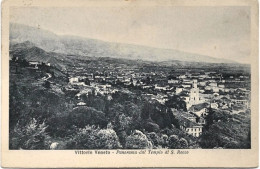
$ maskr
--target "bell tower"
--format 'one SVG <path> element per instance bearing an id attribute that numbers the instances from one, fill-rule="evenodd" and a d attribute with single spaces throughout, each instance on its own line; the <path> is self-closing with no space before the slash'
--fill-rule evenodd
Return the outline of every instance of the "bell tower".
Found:
<path id="1" fill-rule="evenodd" d="M 193 88 L 197 88 L 197 79 L 194 79 L 193 82 Z"/>

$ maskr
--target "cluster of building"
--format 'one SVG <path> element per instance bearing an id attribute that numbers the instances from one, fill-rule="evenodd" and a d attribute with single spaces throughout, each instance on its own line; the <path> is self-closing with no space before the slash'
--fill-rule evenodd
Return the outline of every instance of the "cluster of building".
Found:
<path id="1" fill-rule="evenodd" d="M 86 94 L 91 91 L 92 93 L 110 96 L 113 93 L 124 90 L 141 90 L 142 96 L 152 100 L 156 100 L 163 105 L 171 96 L 178 95 L 187 105 L 187 112 L 173 111 L 174 116 L 178 117 L 181 129 L 194 136 L 195 137 L 199 137 L 203 131 L 203 127 L 206 123 L 205 119 L 208 114 L 209 108 L 213 109 L 224 110 L 230 113 L 235 113 L 244 112 L 248 109 L 250 109 L 250 86 L 250 76 L 244 75 L 236 76 L 232 75 L 224 77 L 222 73 L 201 70 L 191 72 L 189 69 L 172 72 L 169 68 L 159 67 L 153 67 L 145 66 L 141 68 L 137 66 L 133 66 L 129 67 L 124 64 L 115 65 L 111 64 L 105 65 L 93 64 L 88 71 L 83 71 L 85 70 L 79 67 L 69 79 L 69 84 L 73 86 L 83 86 L 82 91 L 76 95 Z"/>
<path id="2" fill-rule="evenodd" d="M 180 124 L 180 128 L 195 137 L 201 136 L 203 130 L 202 129 L 206 122 L 205 118 L 206 118 L 210 109 L 216 109 L 225 111 L 231 114 L 239 113 L 240 112 L 244 112 L 250 108 L 250 90 L 246 88 L 231 88 L 225 87 L 226 81 L 221 79 L 217 80 L 210 78 L 209 77 L 207 72 L 205 75 L 201 76 L 189 78 L 181 76 L 174 80 L 170 80 L 171 83 L 180 84 L 176 87 L 175 94 L 180 96 L 186 103 L 187 108 L 187 112 L 179 112 L 173 109 L 173 114 L 179 120 Z M 183 83 L 179 83 L 181 78 Z M 239 82 L 241 82 L 238 78 Z"/>
<path id="3" fill-rule="evenodd" d="M 39 71 L 39 69 L 44 67 L 47 68 L 45 67 L 49 67 L 52 65 L 49 62 L 47 63 L 37 61 L 33 61 L 33 60 L 28 61 L 24 59 L 23 60 L 18 57 L 13 57 L 12 59 L 13 63 L 12 61 L 10 65 L 11 67 L 11 69 L 10 70 L 14 72 L 12 73 L 17 73 L 19 71 L 18 68 L 18 64 L 23 64 L 23 66 L 24 66 L 28 69 L 34 70 L 35 71 Z"/>

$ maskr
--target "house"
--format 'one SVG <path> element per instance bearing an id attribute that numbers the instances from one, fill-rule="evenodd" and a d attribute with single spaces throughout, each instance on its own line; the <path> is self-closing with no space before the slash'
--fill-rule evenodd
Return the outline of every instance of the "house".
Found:
<path id="1" fill-rule="evenodd" d="M 220 100 L 222 103 L 229 104 L 231 103 L 231 100 L 225 96 L 224 96 L 220 98 Z"/>
<path id="2" fill-rule="evenodd" d="M 165 90 L 163 91 L 167 90 L 166 87 L 162 86 L 158 86 L 157 83 L 154 87 L 155 90 Z"/>
<path id="3" fill-rule="evenodd" d="M 110 95 L 108 95 L 107 97 L 107 101 L 108 99 L 109 101 L 113 99 L 114 98 Z"/>
<path id="4" fill-rule="evenodd" d="M 218 83 L 218 87 L 221 88 L 225 88 L 225 87 L 224 83 L 220 83 L 219 85 Z"/>
<path id="5" fill-rule="evenodd" d="M 210 107 L 214 109 L 218 109 L 218 104 L 216 103 L 210 103 Z"/>
<path id="6" fill-rule="evenodd" d="M 73 84 L 74 83 L 78 83 L 79 82 L 79 78 L 77 77 L 71 77 L 69 80 L 69 82 Z"/>
<path id="7" fill-rule="evenodd" d="M 229 106 L 227 104 L 223 104 L 221 108 L 224 109 L 229 109 Z"/>
<path id="8" fill-rule="evenodd" d="M 205 74 L 201 74 L 200 76 L 199 74 L 199 78 L 204 79 L 209 77 L 209 76 Z"/>
<path id="9" fill-rule="evenodd" d="M 175 84 L 179 83 L 179 80 L 175 79 L 172 79 L 168 80 L 168 83 L 171 84 Z"/>
<path id="10" fill-rule="evenodd" d="M 179 95 L 187 104 L 189 102 L 190 98 L 187 92 L 185 91 L 181 91 L 183 92 L 179 93 Z"/>
<path id="11" fill-rule="evenodd" d="M 197 119 L 195 118 L 197 117 L 192 114 L 187 112 L 180 112 L 175 109 L 172 109 L 172 112 L 175 118 L 176 117 L 178 120 L 180 125 L 180 129 L 181 129 L 191 135 L 195 137 L 199 137 L 202 133 L 202 128 L 204 127 L 200 124 L 196 123 Z"/>
<path id="12" fill-rule="evenodd" d="M 212 82 L 208 84 L 210 85 L 209 86 L 213 87 L 217 87 L 217 83 L 216 82 Z"/>
<path id="13" fill-rule="evenodd" d="M 93 73 L 89 73 L 91 74 L 86 74 L 86 78 L 90 78 L 88 79 L 92 78 L 90 79 L 94 78 Z"/>
<path id="14" fill-rule="evenodd" d="M 152 88 L 152 86 L 147 85 L 145 86 L 141 86 L 142 89 L 145 89 Z"/>
<path id="15" fill-rule="evenodd" d="M 212 90 L 212 87 L 208 86 L 207 86 L 203 89 L 210 91 Z"/>
<path id="16" fill-rule="evenodd" d="M 180 74 L 179 79 L 185 79 L 186 77 L 186 75 L 181 75 Z"/>
<path id="17" fill-rule="evenodd" d="M 212 86 L 212 91 L 216 93 L 219 92 L 219 88 L 214 86 L 213 88 Z"/>
<path id="18" fill-rule="evenodd" d="M 245 108 L 249 108 L 250 106 L 249 105 L 249 101 L 247 99 L 243 98 L 238 98 L 236 99 L 232 99 L 232 102 L 239 106 L 244 106 Z"/>
<path id="19" fill-rule="evenodd" d="M 179 94 L 184 90 L 184 87 L 180 86 L 176 88 L 176 92 L 174 93 Z"/>
<path id="20" fill-rule="evenodd" d="M 181 85 L 185 88 L 191 88 L 193 86 L 190 84 L 183 84 Z"/>
<path id="21" fill-rule="evenodd" d="M 206 124 L 206 122 L 205 118 L 201 117 L 200 116 L 197 120 L 198 125 L 199 124 L 204 125 Z"/>
<path id="22" fill-rule="evenodd" d="M 201 86 L 206 86 L 206 82 L 204 81 L 202 81 L 197 84 Z"/>
<path id="23" fill-rule="evenodd" d="M 103 76 L 95 76 L 94 79 L 95 82 L 100 82 L 105 81 L 105 77 Z"/>
<path id="24" fill-rule="evenodd" d="M 196 116 L 194 114 L 186 112 L 182 112 L 181 115 L 183 117 L 193 122 L 196 122 Z"/>
<path id="25" fill-rule="evenodd" d="M 192 105 L 189 109 L 189 111 L 193 112 L 195 114 L 199 117 L 206 117 L 208 114 L 208 110 L 209 104 L 207 103 L 200 103 L 202 104 Z"/>
<path id="26" fill-rule="evenodd" d="M 38 69 L 38 66 L 40 63 L 36 61 L 29 61 L 29 68 L 36 69 Z"/>
<path id="27" fill-rule="evenodd" d="M 76 106 L 86 106 L 86 103 L 82 102 L 80 102 L 76 104 L 78 105 Z"/>
<path id="28" fill-rule="evenodd" d="M 185 118 L 180 118 L 179 121 L 180 125 L 180 129 L 181 129 L 191 135 L 195 137 L 199 137 L 202 133 L 202 129 L 203 127 L 202 125 L 189 120 Z"/>

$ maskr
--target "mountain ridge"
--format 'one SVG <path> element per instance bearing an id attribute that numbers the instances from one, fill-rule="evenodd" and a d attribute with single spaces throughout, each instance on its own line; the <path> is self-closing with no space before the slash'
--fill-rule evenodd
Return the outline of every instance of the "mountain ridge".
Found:
<path id="1" fill-rule="evenodd" d="M 156 62 L 177 60 L 182 61 L 196 62 L 217 63 L 236 63 L 230 60 L 224 59 L 220 59 L 208 56 L 183 52 L 178 50 L 155 48 L 146 46 L 129 44 L 118 43 L 102 41 L 102 40 L 91 39 L 69 35 L 61 36 L 49 31 L 36 28 L 20 24 L 12 23 L 10 25 L 10 44 L 21 43 L 29 41 L 47 52 L 52 52 L 69 55 L 78 55 L 92 57 L 107 57 L 128 59 L 137 60 L 153 61 Z"/>

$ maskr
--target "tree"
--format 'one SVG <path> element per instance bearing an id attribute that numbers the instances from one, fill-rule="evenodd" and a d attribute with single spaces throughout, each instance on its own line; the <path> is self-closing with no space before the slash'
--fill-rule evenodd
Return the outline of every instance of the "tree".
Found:
<path id="1" fill-rule="evenodd" d="M 129 131 L 130 127 L 130 126 L 132 123 L 132 118 L 130 117 L 128 117 L 124 114 L 118 114 L 116 118 L 115 119 L 115 124 L 114 124 L 116 131 Z"/>
<path id="2" fill-rule="evenodd" d="M 161 144 L 163 148 L 166 148 L 168 145 L 168 136 L 165 134 L 162 135 L 160 141 L 161 139 Z"/>
<path id="3" fill-rule="evenodd" d="M 170 108 L 174 108 L 178 110 L 188 111 L 187 110 L 186 103 L 179 97 L 181 96 L 175 95 L 171 97 L 170 97 L 168 101 L 165 102 L 165 105 Z"/>
<path id="4" fill-rule="evenodd" d="M 123 104 L 122 106 L 120 103 L 115 103 L 117 104 L 114 104 L 110 107 L 109 108 L 107 112 L 106 111 L 106 115 L 110 121 L 114 122 L 116 117 L 117 117 L 121 114 L 123 114 L 124 110 Z"/>
<path id="5" fill-rule="evenodd" d="M 180 148 L 184 149 L 187 148 L 188 148 L 188 141 L 186 139 L 182 138 L 179 140 L 179 142 L 180 146 L 179 144 Z"/>
<path id="6" fill-rule="evenodd" d="M 14 55 L 12 58 L 13 63 L 14 62 L 16 61 L 16 57 Z"/>
<path id="7" fill-rule="evenodd" d="M 52 86 L 51 85 L 49 81 L 45 81 L 43 85 L 43 86 L 48 89 Z"/>
<path id="8" fill-rule="evenodd" d="M 213 124 L 213 119 L 214 121 L 213 116 L 214 112 L 212 108 L 210 107 L 208 110 L 208 114 L 205 119 L 206 121 L 205 129 L 208 130 L 211 125 Z"/>
<path id="9" fill-rule="evenodd" d="M 156 101 L 157 102 L 153 102 L 153 109 L 150 113 L 150 116 L 153 121 L 161 127 L 159 128 L 171 127 L 172 123 L 173 123 L 172 120 L 173 119 L 171 111 L 169 111 L 169 109 L 165 106 Z"/>
<path id="10" fill-rule="evenodd" d="M 71 138 L 67 141 L 66 146 L 67 149 L 94 149 L 98 146 L 96 146 L 97 140 L 97 134 L 99 130 L 100 129 L 93 125 L 92 126 L 88 125 L 85 128 L 79 129 L 78 130 L 75 134 L 71 136 Z"/>
<path id="11" fill-rule="evenodd" d="M 131 130 L 131 125 L 133 124 L 132 119 L 131 117 L 128 117 L 124 114 L 118 114 L 117 117 L 115 117 L 114 127 L 115 131 L 116 131 L 121 143 L 124 145 L 125 141 L 125 139 L 127 136 L 127 134 L 129 134 Z"/>
<path id="12" fill-rule="evenodd" d="M 112 149 L 121 148 L 121 145 L 115 131 L 112 129 L 100 129 L 100 128 L 93 125 L 92 126 L 88 125 L 86 127 L 82 129 L 78 129 L 78 131 L 73 135 L 71 137 L 67 142 L 66 147 L 68 149 Z"/>
<path id="13" fill-rule="evenodd" d="M 100 130 L 97 134 L 97 148 L 104 149 L 113 149 L 122 148 L 121 143 L 120 145 L 119 139 L 116 133 L 113 129 L 104 129 Z"/>
<path id="14" fill-rule="evenodd" d="M 247 134 L 246 141 L 245 143 L 247 148 L 251 148 L 251 128 L 249 128 L 249 130 Z"/>
<path id="15" fill-rule="evenodd" d="M 233 140 L 231 141 L 226 144 L 225 144 L 224 148 L 233 149 L 239 149 L 240 147 L 239 148 L 239 143 L 236 141 Z"/>
<path id="16" fill-rule="evenodd" d="M 147 136 L 140 131 L 139 130 L 135 130 L 131 135 L 126 138 L 126 141 L 125 148 L 132 149 L 148 149 L 152 148 L 152 143 L 148 140 Z"/>
<path id="17" fill-rule="evenodd" d="M 137 105 L 131 102 L 127 102 L 124 107 L 125 107 L 124 113 L 129 117 L 130 117 L 132 122 L 131 123 L 129 130 L 133 131 L 137 129 L 137 130 L 141 129 L 143 121 L 141 117 L 141 111 L 140 106 Z"/>
<path id="18" fill-rule="evenodd" d="M 171 113 L 171 116 L 170 114 L 172 124 L 177 128 L 180 129 L 180 124 L 178 119 Z"/>
<path id="19" fill-rule="evenodd" d="M 150 119 L 151 117 L 150 116 L 151 112 L 155 109 L 153 109 L 153 105 L 146 101 L 145 101 L 142 107 L 141 118 L 145 120 L 146 119 Z"/>
<path id="20" fill-rule="evenodd" d="M 102 111 L 98 111 L 95 109 L 91 107 L 87 107 L 85 106 L 83 107 L 78 107 L 73 110 L 69 115 L 67 119 L 67 122 L 72 125 L 74 125 L 80 128 L 82 128 L 86 126 L 87 125 L 98 125 L 102 127 L 108 126 L 107 125 L 107 121 L 105 115 Z"/>
<path id="21" fill-rule="evenodd" d="M 18 122 L 18 120 L 24 122 L 24 119 L 21 118 L 22 114 L 22 112 L 26 113 L 30 113 L 29 111 L 25 111 L 27 105 L 23 104 L 24 96 L 23 90 L 19 90 L 19 86 L 14 82 L 15 83 L 10 83 L 10 87 L 9 102 L 10 106 L 9 107 L 9 128 L 12 129 L 15 127 Z M 20 123 L 21 125 L 25 125 L 26 124 L 21 124 L 21 122 Z M 27 121 L 26 122 L 27 124 Z"/>
<path id="22" fill-rule="evenodd" d="M 129 101 L 125 103 L 124 108 L 125 114 L 130 117 L 131 117 L 136 120 L 140 118 L 141 114 L 141 112 L 140 107 L 132 102 Z"/>
<path id="23" fill-rule="evenodd" d="M 24 58 L 21 63 L 22 66 L 24 67 L 29 66 L 29 62 L 27 62 Z"/>
<path id="24" fill-rule="evenodd" d="M 177 135 L 172 135 L 169 137 L 168 146 L 169 148 L 174 149 L 178 148 L 179 144 L 179 139 Z"/>
<path id="25" fill-rule="evenodd" d="M 88 78 L 86 78 L 84 82 L 86 85 L 90 85 L 90 82 Z"/>
<path id="26" fill-rule="evenodd" d="M 97 110 L 104 112 L 106 104 L 106 99 L 102 97 L 94 97 L 90 102 L 90 100 L 89 98 L 87 102 L 88 106 L 95 108 Z"/>
<path id="27" fill-rule="evenodd" d="M 148 76 L 147 75 L 146 82 L 148 84 L 150 84 L 151 80 L 152 79 Z"/>
<path id="28" fill-rule="evenodd" d="M 202 148 L 207 148 L 222 147 L 227 143 L 231 140 L 227 137 L 226 138 L 223 134 L 225 133 L 221 133 L 221 129 L 225 126 L 221 126 L 217 124 L 212 124 L 209 129 L 202 133 L 202 135 L 200 137 L 199 143 Z M 222 132 L 224 132 L 223 129 Z"/>
<path id="29" fill-rule="evenodd" d="M 148 140 L 152 142 L 153 146 L 153 148 L 158 148 L 158 147 L 160 143 L 160 137 L 154 132 L 150 132 L 152 133 L 148 133 L 147 136 Z"/>
<path id="30" fill-rule="evenodd" d="M 144 120 L 143 128 L 149 132 L 159 132 L 160 128 L 158 124 L 155 123 L 150 120 L 146 120 L 145 122 Z"/>
<path id="31" fill-rule="evenodd" d="M 38 123 L 36 119 L 33 118 L 25 127 L 21 126 L 18 122 L 15 128 L 10 133 L 10 142 L 9 140 L 10 145 L 10 149 L 27 149 L 33 150 L 42 149 L 46 149 L 50 146 L 49 145 L 48 141 L 50 138 L 46 132 L 46 128 L 48 127 L 44 122 L 40 124 Z"/>

